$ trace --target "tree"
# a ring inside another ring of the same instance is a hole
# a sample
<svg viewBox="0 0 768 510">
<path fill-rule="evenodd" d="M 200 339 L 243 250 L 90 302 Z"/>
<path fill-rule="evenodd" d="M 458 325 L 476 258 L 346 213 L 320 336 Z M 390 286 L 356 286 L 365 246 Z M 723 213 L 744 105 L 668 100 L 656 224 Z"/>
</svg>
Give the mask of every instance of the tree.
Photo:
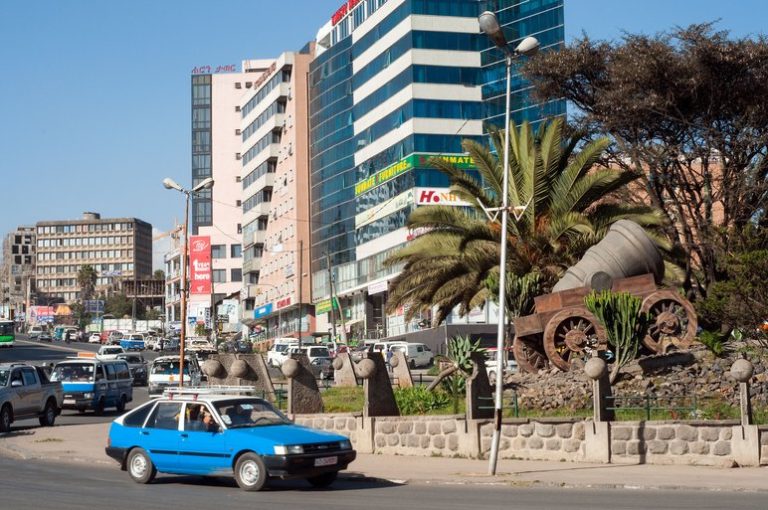
<svg viewBox="0 0 768 510">
<path fill-rule="evenodd" d="M 656 227 L 662 223 L 664 217 L 650 206 L 628 204 L 617 194 L 640 176 L 633 172 L 599 166 L 600 158 L 610 141 L 604 137 L 583 145 L 577 151 L 578 138 L 565 139 L 563 119 L 543 123 L 537 137 L 528 123 L 510 131 L 509 205 L 521 213 L 518 219 L 510 220 L 508 225 L 507 306 L 511 317 L 531 313 L 535 296 L 549 291 L 567 267 L 575 263 L 588 248 L 603 238 L 611 224 L 620 219 L 630 219 L 646 227 Z M 442 159 L 433 160 L 433 165 L 449 176 L 452 192 L 471 207 L 426 206 L 416 209 L 407 220 L 409 228 L 426 231 L 387 260 L 388 265 L 403 264 L 403 271 L 392 281 L 387 307 L 391 311 L 401 306 L 408 307 L 407 318 L 437 306 L 432 322 L 437 325 L 458 305 L 461 315 L 495 297 L 498 284 L 501 235 L 500 223 L 487 218 L 481 204 L 490 208 L 501 207 L 502 163 L 487 147 L 473 141 L 464 141 L 463 148 L 471 155 L 482 182 Z M 493 130 L 490 137 L 497 153 L 503 154 L 503 131 Z"/>
<path fill-rule="evenodd" d="M 165 274 L 164 270 L 160 269 L 156 269 L 153 274 L 153 278 L 157 280 L 165 280 Z"/>
<path fill-rule="evenodd" d="M 105 314 L 110 314 L 119 319 L 131 315 L 132 311 L 132 300 L 131 302 L 123 292 L 118 294 L 113 294 L 107 297 L 105 304 Z"/>
<path fill-rule="evenodd" d="M 77 281 L 81 291 L 81 300 L 91 300 L 94 294 L 98 275 L 94 267 L 87 264 L 80 267 L 77 274 Z"/>
<path fill-rule="evenodd" d="M 612 165 L 644 175 L 635 197 L 664 211 L 667 218 L 666 234 L 671 240 L 677 263 L 684 269 L 682 284 L 689 293 L 705 294 L 712 283 L 723 279 L 725 275 L 718 266 L 717 251 L 731 244 L 730 225 L 740 229 L 751 222 L 764 226 L 768 183 L 768 101 L 768 41 L 765 37 L 732 39 L 726 31 L 714 32 L 712 24 L 700 24 L 653 36 L 627 35 L 617 43 L 594 41 L 585 36 L 560 51 L 542 53 L 524 66 L 524 73 L 533 83 L 540 99 L 566 98 L 575 108 L 575 121 L 589 131 L 610 134 L 616 143 L 608 149 Z"/>
</svg>

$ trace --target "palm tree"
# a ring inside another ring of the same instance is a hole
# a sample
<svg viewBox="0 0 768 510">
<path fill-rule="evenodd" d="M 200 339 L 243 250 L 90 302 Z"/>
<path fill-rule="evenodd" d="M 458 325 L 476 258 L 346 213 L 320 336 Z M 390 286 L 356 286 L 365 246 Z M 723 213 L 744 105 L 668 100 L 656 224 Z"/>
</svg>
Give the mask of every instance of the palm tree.
<svg viewBox="0 0 768 510">
<path fill-rule="evenodd" d="M 515 221 L 508 222 L 507 303 L 510 317 L 533 313 L 533 297 L 550 291 L 567 267 L 575 263 L 588 248 L 603 238 L 611 224 L 620 219 L 630 219 L 648 229 L 663 224 L 663 214 L 649 206 L 634 206 L 614 198 L 640 175 L 632 172 L 597 166 L 603 152 L 611 142 L 608 138 L 600 138 L 586 144 L 577 151 L 578 139 L 564 140 L 562 118 L 542 124 L 537 137 L 528 123 L 510 131 L 509 162 L 509 205 L 516 213 Z M 418 208 L 409 217 L 407 227 L 426 232 L 388 258 L 387 265 L 404 264 L 403 270 L 392 282 L 387 308 L 390 312 L 402 306 L 407 308 L 406 319 L 410 320 L 418 313 L 436 308 L 433 325 L 439 324 L 457 305 L 462 315 L 474 308 L 483 305 L 497 293 L 501 234 L 500 223 L 487 218 L 484 208 L 500 208 L 503 178 L 502 164 L 489 148 L 473 141 L 464 140 L 463 147 L 473 160 L 482 181 L 440 158 L 433 158 L 431 164 L 449 177 L 452 192 L 471 207 L 430 206 Z M 504 134 L 502 130 L 492 130 L 490 136 L 497 153 L 502 153 Z M 661 238 L 649 232 L 661 246 L 666 246 Z"/>
<path fill-rule="evenodd" d="M 94 293 L 98 274 L 93 266 L 87 264 L 82 266 L 81 266 L 77 274 L 77 281 L 81 291 L 81 300 L 90 300 Z"/>
</svg>

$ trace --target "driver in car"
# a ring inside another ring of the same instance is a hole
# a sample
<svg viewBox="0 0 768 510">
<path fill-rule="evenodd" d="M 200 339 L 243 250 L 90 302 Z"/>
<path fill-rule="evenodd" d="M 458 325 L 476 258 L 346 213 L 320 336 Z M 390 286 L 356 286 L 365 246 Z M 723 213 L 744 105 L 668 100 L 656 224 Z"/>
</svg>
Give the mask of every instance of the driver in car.
<svg viewBox="0 0 768 510">
<path fill-rule="evenodd" d="M 232 425 L 236 425 L 247 424 L 251 422 L 251 413 L 240 404 L 236 404 L 228 410 L 226 414 L 230 419 Z"/>
</svg>

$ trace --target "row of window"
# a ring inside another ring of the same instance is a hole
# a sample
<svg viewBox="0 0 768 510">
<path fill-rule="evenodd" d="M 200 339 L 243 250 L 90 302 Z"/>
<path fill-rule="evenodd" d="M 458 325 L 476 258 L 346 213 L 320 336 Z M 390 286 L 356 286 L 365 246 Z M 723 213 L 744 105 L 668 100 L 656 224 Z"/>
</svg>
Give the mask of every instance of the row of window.
<svg viewBox="0 0 768 510">
<path fill-rule="evenodd" d="M 281 131 L 275 130 L 268 133 L 253 145 L 242 157 L 242 165 L 245 166 L 261 152 L 271 144 L 279 144 L 282 137 Z"/>
<path fill-rule="evenodd" d="M 243 118 L 247 117 L 264 99 L 273 89 L 281 83 L 286 83 L 291 81 L 291 67 L 286 67 L 277 73 L 242 107 L 241 116 Z"/>
<path fill-rule="evenodd" d="M 211 245 L 211 257 L 214 259 L 223 259 L 227 258 L 227 245 L 221 244 L 219 245 Z M 231 258 L 240 258 L 242 254 L 242 244 L 232 244 L 229 251 Z"/>
<path fill-rule="evenodd" d="M 37 253 L 37 261 L 56 260 L 64 260 L 77 259 L 88 260 L 112 258 L 133 258 L 133 250 L 88 250 L 86 251 L 54 252 Z"/>
<path fill-rule="evenodd" d="M 278 100 L 274 102 L 246 127 L 241 133 L 242 141 L 244 142 L 269 120 L 277 114 L 284 113 L 286 109 L 286 104 L 284 100 Z"/>
<path fill-rule="evenodd" d="M 271 158 L 259 165 L 245 177 L 242 181 L 242 186 L 244 190 L 259 179 L 259 178 L 268 173 L 275 173 L 277 161 L 273 158 Z"/>
<path fill-rule="evenodd" d="M 272 198 L 272 187 L 267 187 L 257 193 L 242 203 L 243 213 L 246 213 L 255 207 L 262 203 L 266 202 L 270 202 Z"/>
<path fill-rule="evenodd" d="M 94 232 L 119 231 L 131 231 L 135 228 L 133 223 L 96 223 L 92 224 L 59 225 L 41 226 L 37 226 L 37 234 L 58 234 Z"/>
<path fill-rule="evenodd" d="M 133 244 L 133 236 L 110 236 L 108 237 L 84 237 L 44 239 L 37 240 L 37 247 L 79 246 L 109 245 L 124 244 Z"/>
<path fill-rule="evenodd" d="M 227 283 L 227 270 L 223 269 L 213 269 L 212 272 L 212 279 L 213 283 Z M 242 282 L 242 268 L 234 268 L 230 270 L 230 282 Z"/>
<path fill-rule="evenodd" d="M 47 274 L 76 273 L 81 269 L 82 265 L 52 265 L 48 266 L 40 265 L 37 268 L 37 274 Z M 127 271 L 133 269 L 133 263 L 104 263 L 102 264 L 92 264 L 95 270 L 104 272 L 107 271 Z"/>
</svg>

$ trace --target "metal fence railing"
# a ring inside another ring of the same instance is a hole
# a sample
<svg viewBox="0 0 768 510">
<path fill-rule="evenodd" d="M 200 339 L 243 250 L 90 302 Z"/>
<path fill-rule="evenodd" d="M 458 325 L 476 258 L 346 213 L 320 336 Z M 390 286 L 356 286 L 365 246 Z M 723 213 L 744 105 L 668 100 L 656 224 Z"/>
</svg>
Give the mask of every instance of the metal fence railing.
<svg viewBox="0 0 768 510">
<path fill-rule="evenodd" d="M 653 413 L 685 413 L 689 416 L 695 416 L 699 409 L 699 405 L 703 397 L 699 397 L 695 395 L 659 396 L 649 394 L 629 396 L 624 395 L 606 396 L 606 409 L 614 412 L 639 412 L 644 414 L 646 420 L 651 420 Z"/>
</svg>

